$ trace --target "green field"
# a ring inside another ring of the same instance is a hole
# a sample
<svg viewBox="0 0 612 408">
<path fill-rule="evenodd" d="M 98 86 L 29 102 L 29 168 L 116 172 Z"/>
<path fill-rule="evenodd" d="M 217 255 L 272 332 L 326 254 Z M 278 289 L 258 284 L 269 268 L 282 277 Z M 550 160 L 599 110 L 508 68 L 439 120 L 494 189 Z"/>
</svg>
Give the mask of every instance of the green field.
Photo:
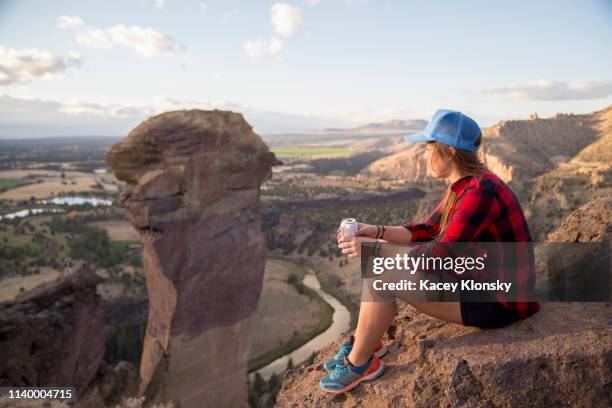
<svg viewBox="0 0 612 408">
<path fill-rule="evenodd" d="M 0 192 L 19 187 L 28 184 L 28 183 L 22 180 L 18 179 L 0 179 Z"/>
<path fill-rule="evenodd" d="M 141 244 L 141 241 L 137 240 L 118 240 L 114 241 L 110 241 L 110 245 L 113 249 L 123 253 L 127 251 L 129 246 L 132 245 L 137 245 Z"/>
<path fill-rule="evenodd" d="M 6 230 L 0 230 L 0 239 L 1 245 L 4 245 L 18 247 L 23 247 L 32 242 L 32 236 L 27 234 L 15 234 L 13 226 L 6 226 Z"/>
<path fill-rule="evenodd" d="M 306 158 L 315 158 L 334 157 L 347 156 L 351 151 L 346 147 L 327 147 L 305 146 L 284 146 L 271 149 L 277 157 Z"/>
<path fill-rule="evenodd" d="M 130 266 L 142 268 L 143 266 L 141 257 L 135 256 L 127 256 L 127 252 L 130 245 L 141 244 L 139 240 L 119 240 L 115 241 L 110 241 L 110 246 L 112 251 L 117 254 L 121 258 L 121 262 L 130 265 Z"/>
</svg>

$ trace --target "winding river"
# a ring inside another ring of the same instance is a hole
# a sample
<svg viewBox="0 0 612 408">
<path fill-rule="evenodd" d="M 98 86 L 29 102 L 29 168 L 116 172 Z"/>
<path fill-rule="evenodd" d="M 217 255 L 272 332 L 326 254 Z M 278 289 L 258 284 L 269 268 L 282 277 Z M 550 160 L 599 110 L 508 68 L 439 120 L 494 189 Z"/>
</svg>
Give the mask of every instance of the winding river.
<svg viewBox="0 0 612 408">
<path fill-rule="evenodd" d="M 324 331 L 297 349 L 275 360 L 258 370 L 248 375 L 252 381 L 255 372 L 259 373 L 264 380 L 268 380 L 273 373 L 280 374 L 285 371 L 289 359 L 292 359 L 293 363 L 297 365 L 310 357 L 313 352 L 323 349 L 337 339 L 340 335 L 349 330 L 351 317 L 349 311 L 339 300 L 322 290 L 320 283 L 316 275 L 312 269 L 305 267 L 307 271 L 303 281 L 306 286 L 316 291 L 319 296 L 332 307 L 333 311 L 332 324 Z"/>
</svg>

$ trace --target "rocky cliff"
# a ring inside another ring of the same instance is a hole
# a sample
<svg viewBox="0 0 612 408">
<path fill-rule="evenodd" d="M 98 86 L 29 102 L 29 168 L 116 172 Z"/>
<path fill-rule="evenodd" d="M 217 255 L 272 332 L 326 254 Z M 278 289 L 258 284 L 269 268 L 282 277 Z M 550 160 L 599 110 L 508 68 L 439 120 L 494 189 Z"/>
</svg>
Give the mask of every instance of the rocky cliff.
<svg viewBox="0 0 612 408">
<path fill-rule="evenodd" d="M 378 177 L 384 179 L 401 179 L 411 182 L 424 180 L 428 176 L 432 176 L 423 155 L 425 148 L 423 144 L 418 144 L 411 146 L 404 142 L 407 147 L 395 153 L 377 160 L 372 163 L 360 172 L 364 175 Z"/>
<path fill-rule="evenodd" d="M 608 242 L 612 240 L 612 194 L 610 193 L 597 198 L 571 213 L 567 218 L 563 220 L 559 228 L 548 235 L 547 242 Z"/>
<path fill-rule="evenodd" d="M 559 226 L 560 221 L 575 209 L 597 197 L 603 196 L 612 192 L 612 106 L 588 116 L 585 120 L 597 135 L 595 141 L 589 144 L 566 161 L 560 163 L 552 169 L 523 184 L 521 191 L 529 217 L 530 225 L 539 239 L 544 239 L 547 232 L 551 231 Z"/>
<path fill-rule="evenodd" d="M 542 174 L 553 169 L 560 163 L 568 161 L 583 149 L 599 139 L 602 135 L 597 127 L 599 111 L 592 114 L 577 115 L 558 114 L 550 118 L 540 118 L 536 115 L 527 120 L 518 120 L 504 121 L 483 131 L 483 152 L 486 164 L 507 181 L 523 181 Z"/>
<path fill-rule="evenodd" d="M 94 376 L 103 359 L 104 351 L 104 316 L 100 297 L 96 292 L 96 285 L 99 280 L 95 273 L 86 268 L 81 268 L 68 277 L 60 277 L 53 281 L 47 282 L 17 296 L 14 301 L 0 303 L 0 346 L 3 356 L 0 360 L 0 386 L 76 386 L 79 396 Z"/>
<path fill-rule="evenodd" d="M 127 183 L 120 200 L 127 209 L 130 222 L 140 234 L 144 245 L 144 268 L 149 298 L 149 314 L 140 369 L 141 391 L 149 402 L 176 400 L 183 407 L 222 406 L 245 406 L 247 399 L 246 375 L 249 350 L 249 317 L 255 310 L 261 289 L 265 262 L 266 244 L 260 227 L 261 221 L 255 207 L 259 197 L 259 186 L 270 177 L 276 158 L 240 114 L 226 111 L 191 110 L 165 113 L 148 119 L 132 131 L 126 139 L 109 150 L 107 160 L 117 178 Z"/>
<path fill-rule="evenodd" d="M 482 330 L 443 322 L 420 313 L 409 306 L 403 305 L 383 341 L 390 345 L 390 353 L 383 358 L 387 366 L 386 372 L 379 380 L 363 384 L 348 393 L 335 396 L 318 390 L 318 381 L 323 376 L 322 363 L 337 351 L 340 340 L 320 353 L 313 365 L 289 370 L 277 399 L 277 406 L 282 407 L 513 407 L 521 406 L 538 407 L 564 406 L 579 407 L 612 407 L 612 307 L 610 303 L 544 303 L 539 313 L 502 329 Z M 550 237 L 557 241 L 576 242 L 610 238 L 612 196 L 607 196 L 573 213 Z"/>
</svg>

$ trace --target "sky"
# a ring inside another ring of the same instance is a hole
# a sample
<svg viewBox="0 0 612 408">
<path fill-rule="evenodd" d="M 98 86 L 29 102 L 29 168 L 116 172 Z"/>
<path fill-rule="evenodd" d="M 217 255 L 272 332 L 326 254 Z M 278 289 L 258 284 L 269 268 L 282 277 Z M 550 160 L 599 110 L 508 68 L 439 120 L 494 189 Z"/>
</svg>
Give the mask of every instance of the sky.
<svg viewBox="0 0 612 408">
<path fill-rule="evenodd" d="M 349 127 L 395 119 L 429 119 L 437 108 L 457 109 L 473 117 L 484 128 L 501 120 L 526 118 L 536 111 L 541 118 L 561 113 L 587 113 L 612 105 L 612 1 L 534 1 L 334 0 L 257 1 L 143 0 L 69 1 L 0 0 L 0 138 L 83 135 L 123 136 L 147 117 L 168 110 L 196 108 L 240 111 L 259 134 L 293 132 L 332 127 Z"/>
</svg>

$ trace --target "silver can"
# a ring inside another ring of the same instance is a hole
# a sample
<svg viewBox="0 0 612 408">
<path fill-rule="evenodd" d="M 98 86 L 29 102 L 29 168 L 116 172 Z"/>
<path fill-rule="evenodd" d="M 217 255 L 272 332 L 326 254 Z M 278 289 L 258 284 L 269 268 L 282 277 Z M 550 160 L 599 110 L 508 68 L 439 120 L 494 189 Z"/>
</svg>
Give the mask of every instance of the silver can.
<svg viewBox="0 0 612 408">
<path fill-rule="evenodd" d="M 340 232 L 343 238 L 349 238 L 353 236 L 354 234 L 358 229 L 358 224 L 355 218 L 346 218 L 341 221 L 340 228 Z"/>
</svg>

